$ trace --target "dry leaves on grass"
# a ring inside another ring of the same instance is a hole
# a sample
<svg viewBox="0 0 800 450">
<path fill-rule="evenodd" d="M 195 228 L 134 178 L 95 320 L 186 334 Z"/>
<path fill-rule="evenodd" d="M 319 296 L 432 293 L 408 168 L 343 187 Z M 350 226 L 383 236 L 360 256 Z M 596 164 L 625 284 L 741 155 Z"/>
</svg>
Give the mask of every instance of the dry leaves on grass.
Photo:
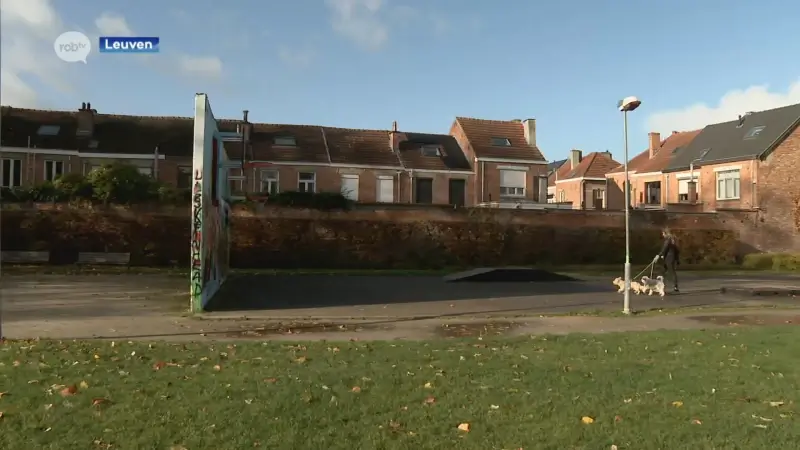
<svg viewBox="0 0 800 450">
<path fill-rule="evenodd" d="M 595 419 L 591 417 L 587 416 L 583 416 L 581 419 L 581 422 L 585 424 L 590 424 L 594 423 Z"/>
<path fill-rule="evenodd" d="M 68 385 L 70 386 L 63 387 L 60 391 L 60 395 L 64 397 L 75 395 L 78 391 L 78 389 L 76 385 Z"/>
<path fill-rule="evenodd" d="M 424 400 L 424 404 L 434 404 L 436 401 L 435 397 L 431 396 L 429 396 Z"/>
<path fill-rule="evenodd" d="M 457 426 L 458 430 L 464 432 L 469 432 L 470 430 L 470 424 L 468 423 L 462 423 Z"/>
<path fill-rule="evenodd" d="M 5 396 L 7 396 L 11 394 L 8 392 L 0 392 L 0 399 L 1 399 Z"/>
<path fill-rule="evenodd" d="M 352 386 L 351 392 L 355 393 L 359 393 L 361 392 L 361 388 L 358 386 L 354 386 L 353 388 Z"/>
<path fill-rule="evenodd" d="M 683 406 L 683 402 L 681 401 L 674 401 L 673 403 L 672 401 L 672 406 L 678 408 Z"/>
</svg>

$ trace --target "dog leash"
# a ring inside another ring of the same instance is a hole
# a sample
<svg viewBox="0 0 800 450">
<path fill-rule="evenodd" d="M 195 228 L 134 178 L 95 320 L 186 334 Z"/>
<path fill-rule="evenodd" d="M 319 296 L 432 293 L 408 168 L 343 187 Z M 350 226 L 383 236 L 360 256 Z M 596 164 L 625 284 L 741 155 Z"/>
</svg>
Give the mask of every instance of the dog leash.
<svg viewBox="0 0 800 450">
<path fill-rule="evenodd" d="M 653 276 L 654 270 L 654 265 L 656 261 L 656 259 L 655 259 L 639 273 L 636 276 L 632 277 L 632 280 L 636 279 L 640 276 L 647 271 L 648 268 L 650 268 L 650 278 L 654 277 Z"/>
</svg>

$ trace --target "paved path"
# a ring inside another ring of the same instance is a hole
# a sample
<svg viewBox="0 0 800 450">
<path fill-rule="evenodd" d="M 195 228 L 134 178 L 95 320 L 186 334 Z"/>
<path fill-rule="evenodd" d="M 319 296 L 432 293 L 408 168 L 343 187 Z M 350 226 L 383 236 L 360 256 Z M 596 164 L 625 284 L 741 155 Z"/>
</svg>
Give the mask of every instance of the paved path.
<svg viewBox="0 0 800 450">
<path fill-rule="evenodd" d="M 439 277 L 365 277 L 324 275 L 243 277 L 231 280 L 220 298 L 239 310 L 219 311 L 204 315 L 205 320 L 180 315 L 188 304 L 185 278 L 165 275 L 14 275 L 2 277 L 3 335 L 10 338 L 52 337 L 57 338 L 86 338 L 90 337 L 199 339 L 245 337 L 252 329 L 273 328 L 276 321 L 313 320 L 346 324 L 358 318 L 359 331 L 337 327 L 336 338 L 408 338 L 429 336 L 444 321 L 474 321 L 481 317 L 501 318 L 508 317 L 525 318 L 524 325 L 515 325 L 514 330 L 577 330 L 587 321 L 624 324 L 628 326 L 651 326 L 661 320 L 649 318 L 540 318 L 536 316 L 583 310 L 620 310 L 622 296 L 614 292 L 607 279 L 588 278 L 582 282 L 537 283 L 443 283 Z M 686 277 L 683 294 L 665 298 L 633 296 L 634 310 L 663 307 L 702 306 L 747 306 L 755 304 L 752 299 L 719 294 L 719 285 L 793 287 L 800 286 L 797 277 L 753 275 L 744 277 Z M 273 332 L 253 334 L 276 339 L 333 338 L 328 330 L 294 333 L 290 324 Z M 792 303 L 794 299 L 784 298 L 780 302 Z"/>
</svg>

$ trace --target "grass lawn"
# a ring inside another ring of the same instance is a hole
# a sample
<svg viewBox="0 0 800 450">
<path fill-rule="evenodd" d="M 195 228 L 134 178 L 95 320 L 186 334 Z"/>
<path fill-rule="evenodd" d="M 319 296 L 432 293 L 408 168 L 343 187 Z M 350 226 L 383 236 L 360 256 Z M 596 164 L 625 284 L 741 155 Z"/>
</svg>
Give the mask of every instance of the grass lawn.
<svg viewBox="0 0 800 450">
<path fill-rule="evenodd" d="M 699 332 L 663 332 L 486 340 L 442 340 L 433 342 L 243 343 L 194 344 L 110 342 L 6 342 L 0 345 L 0 448 L 113 449 L 459 449 L 610 449 L 725 449 L 796 448 L 800 433 L 796 403 L 800 400 L 800 326 Z"/>
</svg>

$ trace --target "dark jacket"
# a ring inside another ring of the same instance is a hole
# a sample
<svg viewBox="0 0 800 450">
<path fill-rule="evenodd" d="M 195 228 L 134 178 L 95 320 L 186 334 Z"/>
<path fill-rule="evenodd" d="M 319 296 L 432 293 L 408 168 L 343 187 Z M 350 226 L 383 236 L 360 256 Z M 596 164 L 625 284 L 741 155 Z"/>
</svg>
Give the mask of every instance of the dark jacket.
<svg viewBox="0 0 800 450">
<path fill-rule="evenodd" d="M 674 262 L 675 264 L 679 263 L 679 249 L 675 240 L 673 237 L 666 237 L 663 243 L 662 248 L 659 254 L 664 261 L 668 263 Z"/>
</svg>

